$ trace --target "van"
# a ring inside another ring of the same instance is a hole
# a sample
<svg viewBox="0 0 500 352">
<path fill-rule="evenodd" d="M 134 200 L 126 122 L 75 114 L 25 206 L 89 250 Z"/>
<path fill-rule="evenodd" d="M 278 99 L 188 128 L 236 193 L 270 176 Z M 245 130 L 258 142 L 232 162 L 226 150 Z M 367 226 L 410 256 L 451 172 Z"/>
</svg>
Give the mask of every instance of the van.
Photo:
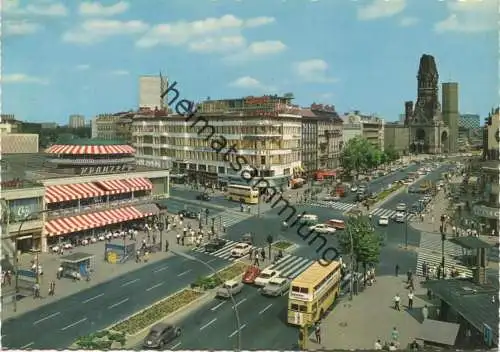
<svg viewBox="0 0 500 352">
<path fill-rule="evenodd" d="M 343 220 L 335 219 L 331 219 L 326 222 L 326 223 L 337 230 L 341 230 L 345 229 L 345 223 Z"/>
</svg>

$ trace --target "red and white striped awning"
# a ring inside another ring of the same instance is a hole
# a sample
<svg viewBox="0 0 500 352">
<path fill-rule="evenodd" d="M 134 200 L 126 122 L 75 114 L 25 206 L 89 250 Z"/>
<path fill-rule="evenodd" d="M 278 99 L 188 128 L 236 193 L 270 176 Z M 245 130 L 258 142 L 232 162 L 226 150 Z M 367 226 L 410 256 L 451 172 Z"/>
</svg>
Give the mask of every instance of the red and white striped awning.
<svg viewBox="0 0 500 352">
<path fill-rule="evenodd" d="M 123 180 L 110 180 L 108 181 L 100 181 L 96 182 L 110 194 L 116 194 L 132 192 L 132 186 L 127 183 Z"/>
<path fill-rule="evenodd" d="M 45 203 L 54 203 L 73 200 L 89 198 L 106 195 L 107 193 L 106 191 L 101 189 L 93 183 L 82 183 L 78 184 L 56 185 L 47 187 L 45 193 Z"/>
<path fill-rule="evenodd" d="M 153 215 L 153 212 L 142 212 L 131 206 L 117 209 L 113 209 L 97 212 L 50 220 L 45 224 L 44 232 L 49 236 L 56 236 L 101 227 L 108 225 L 141 218 Z"/>
<path fill-rule="evenodd" d="M 127 184 L 129 184 L 132 191 L 143 190 L 151 190 L 153 187 L 151 181 L 146 178 L 131 178 L 124 180 Z"/>
<path fill-rule="evenodd" d="M 59 154 L 82 155 L 102 155 L 125 154 L 135 154 L 135 149 L 128 145 L 54 145 L 45 150 L 46 153 L 53 154 Z"/>
</svg>

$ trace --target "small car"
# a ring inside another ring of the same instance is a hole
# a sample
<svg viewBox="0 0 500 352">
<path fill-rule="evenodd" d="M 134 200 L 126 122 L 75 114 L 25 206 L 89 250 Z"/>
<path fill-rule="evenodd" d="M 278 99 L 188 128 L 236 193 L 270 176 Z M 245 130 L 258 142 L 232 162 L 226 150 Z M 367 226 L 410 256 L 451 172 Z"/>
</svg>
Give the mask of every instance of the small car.
<svg viewBox="0 0 500 352">
<path fill-rule="evenodd" d="M 255 280 L 254 284 L 258 286 L 265 286 L 271 279 L 279 276 L 279 272 L 277 270 L 269 269 L 264 269 Z"/>
<path fill-rule="evenodd" d="M 400 223 L 404 223 L 405 221 L 405 214 L 401 212 L 398 212 L 394 217 L 394 221 Z"/>
<path fill-rule="evenodd" d="M 336 194 L 332 195 L 326 196 L 321 199 L 324 201 L 336 201 L 340 200 L 340 197 Z"/>
<path fill-rule="evenodd" d="M 358 188 L 356 185 L 352 185 L 350 189 L 352 193 L 353 192 L 357 192 Z"/>
<path fill-rule="evenodd" d="M 389 217 L 387 216 L 381 216 L 379 219 L 378 224 L 381 226 L 387 226 L 389 223 Z"/>
<path fill-rule="evenodd" d="M 263 295 L 277 297 L 277 296 L 281 296 L 287 293 L 290 287 L 290 281 L 286 278 L 276 277 L 271 279 L 270 279 L 268 283 L 263 287 L 261 292 Z"/>
<path fill-rule="evenodd" d="M 402 212 L 406 211 L 407 206 L 406 205 L 405 203 L 399 203 L 396 207 L 396 211 Z"/>
<path fill-rule="evenodd" d="M 243 284 L 239 281 L 234 280 L 231 280 L 227 281 L 217 290 L 216 295 L 218 297 L 225 298 L 229 298 L 241 292 L 243 288 Z"/>
<path fill-rule="evenodd" d="M 250 245 L 253 245 L 253 234 L 249 232 L 250 233 L 244 233 L 240 241 L 242 243 L 246 243 Z"/>
<path fill-rule="evenodd" d="M 143 344 L 143 348 L 148 349 L 158 349 L 163 350 L 166 344 L 177 338 L 181 335 L 181 329 L 178 327 L 171 324 L 159 323 L 153 326 L 150 330 L 148 334 L 145 338 Z"/>
<path fill-rule="evenodd" d="M 309 229 L 310 231 L 314 231 L 318 233 L 325 234 L 332 234 L 337 230 L 330 225 L 326 224 L 318 224 L 316 225 L 310 226 Z"/>
<path fill-rule="evenodd" d="M 219 238 L 215 238 L 213 239 L 205 245 L 205 252 L 210 253 L 216 252 L 217 251 L 223 248 L 227 243 L 227 241 L 223 239 Z"/>
<path fill-rule="evenodd" d="M 197 201 L 198 200 L 205 201 L 210 201 L 211 199 L 211 198 L 207 193 L 203 193 L 196 196 Z"/>
<path fill-rule="evenodd" d="M 256 278 L 260 275 L 261 271 L 261 269 L 256 266 L 249 266 L 243 276 L 242 281 L 244 283 L 248 284 L 252 284 L 254 283 Z"/>
<path fill-rule="evenodd" d="M 313 214 L 304 214 L 299 216 L 299 223 L 304 224 L 310 224 L 312 225 L 317 223 L 318 221 L 318 216 Z"/>
<path fill-rule="evenodd" d="M 239 243 L 232 249 L 231 254 L 232 257 L 240 258 L 245 256 L 249 254 L 253 246 L 247 243 Z"/>
<path fill-rule="evenodd" d="M 177 214 L 181 215 L 181 213 L 183 217 L 191 219 L 197 219 L 198 217 L 198 213 L 194 211 L 189 209 L 184 209 L 186 210 L 182 210 Z"/>
</svg>

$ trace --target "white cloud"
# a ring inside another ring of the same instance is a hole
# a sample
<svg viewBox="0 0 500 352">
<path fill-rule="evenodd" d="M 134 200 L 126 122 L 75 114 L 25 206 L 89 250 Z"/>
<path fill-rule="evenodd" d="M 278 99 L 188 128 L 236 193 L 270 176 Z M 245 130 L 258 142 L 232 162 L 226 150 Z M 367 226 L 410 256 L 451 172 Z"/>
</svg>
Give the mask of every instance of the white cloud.
<svg viewBox="0 0 500 352">
<path fill-rule="evenodd" d="M 405 9 L 406 5 L 406 0 L 373 0 L 371 4 L 364 6 L 359 7 L 357 11 L 357 16 L 359 20 L 372 20 L 386 17 L 390 17 L 395 15 L 401 12 Z"/>
<path fill-rule="evenodd" d="M 434 30 L 439 33 L 450 32 L 473 33 L 482 32 L 492 30 L 498 30 L 498 3 L 494 0 L 467 0 L 455 1 L 449 0 L 446 4 L 450 15 L 445 19 L 435 24 Z"/>
<path fill-rule="evenodd" d="M 10 15 L 18 15 L 27 16 L 31 15 L 36 16 L 63 17 L 67 15 L 68 11 L 65 5 L 61 3 L 48 3 L 30 4 L 24 7 L 20 6 L 20 0 L 5 0 L 0 3 L 2 3 L 2 10 L 5 14 Z"/>
<path fill-rule="evenodd" d="M 190 42 L 188 46 L 191 51 L 204 53 L 225 52 L 230 51 L 243 47 L 246 43 L 245 38 L 239 35 L 234 36 L 220 37 L 213 37 L 205 38 L 201 40 Z"/>
<path fill-rule="evenodd" d="M 320 100 L 324 101 L 331 100 L 334 96 L 334 94 L 330 92 L 326 93 L 324 93 L 319 95 Z"/>
<path fill-rule="evenodd" d="M 10 74 L 2 75 L 0 78 L 0 82 L 6 84 L 43 84 L 45 85 L 49 83 L 48 80 L 40 77 L 32 76 L 20 73 L 16 73 L 14 74 Z"/>
<path fill-rule="evenodd" d="M 4 29 L 4 34 L 7 36 L 22 35 L 26 35 L 35 33 L 43 27 L 41 25 L 36 23 L 25 20 L 20 21 L 10 20 L 6 20 L 3 25 Z"/>
<path fill-rule="evenodd" d="M 81 71 L 88 70 L 90 67 L 90 65 L 86 64 L 79 64 L 81 65 L 77 65 L 76 68 L 77 70 Z"/>
<path fill-rule="evenodd" d="M 407 27 L 415 25 L 419 22 L 419 19 L 415 17 L 404 17 L 400 19 L 399 24 L 399 25 L 403 27 Z"/>
<path fill-rule="evenodd" d="M 262 57 L 274 55 L 278 54 L 282 52 L 287 48 L 285 44 L 280 41 L 274 41 L 271 40 L 267 41 L 254 42 L 252 43 L 242 51 L 238 53 L 229 56 L 225 58 L 225 61 L 232 63 L 246 61 L 257 58 Z"/>
<path fill-rule="evenodd" d="M 136 20 L 129 21 L 107 20 L 99 20 L 91 20 L 85 21 L 78 27 L 63 34 L 63 41 L 72 43 L 85 44 L 91 44 L 100 42 L 110 37 L 115 36 L 132 35 L 144 33 L 149 27 L 146 23 Z"/>
<path fill-rule="evenodd" d="M 201 20 L 190 22 L 183 21 L 156 25 L 152 28 L 141 38 L 135 43 L 140 47 L 153 47 L 159 45 L 171 45 L 175 46 L 184 45 L 192 41 L 197 41 L 212 37 L 227 37 L 239 35 L 244 28 L 251 28 L 264 25 L 273 22 L 275 18 L 263 17 L 258 17 L 245 20 L 239 18 L 232 15 L 225 15 L 218 18 L 208 18 Z"/>
<path fill-rule="evenodd" d="M 129 72 L 125 70 L 114 70 L 110 72 L 111 75 L 118 76 L 122 76 L 129 75 Z"/>
<path fill-rule="evenodd" d="M 323 60 L 319 59 L 312 59 L 310 60 L 302 61 L 294 64 L 293 68 L 297 76 L 303 80 L 308 82 L 325 83 L 332 83 L 338 81 L 334 78 L 327 76 L 327 72 L 329 67 L 327 63 Z"/>
<path fill-rule="evenodd" d="M 249 90 L 258 91 L 260 92 L 265 91 L 270 93 L 275 91 L 276 89 L 273 87 L 267 86 L 262 83 L 258 80 L 252 77 L 248 76 L 244 76 L 237 79 L 229 84 L 230 87 L 245 89 Z"/>
<path fill-rule="evenodd" d="M 117 15 L 126 12 L 129 8 L 129 3 L 122 1 L 109 6 L 106 6 L 98 2 L 84 2 L 79 5 L 79 14 L 86 16 L 100 16 L 104 17 Z"/>
</svg>

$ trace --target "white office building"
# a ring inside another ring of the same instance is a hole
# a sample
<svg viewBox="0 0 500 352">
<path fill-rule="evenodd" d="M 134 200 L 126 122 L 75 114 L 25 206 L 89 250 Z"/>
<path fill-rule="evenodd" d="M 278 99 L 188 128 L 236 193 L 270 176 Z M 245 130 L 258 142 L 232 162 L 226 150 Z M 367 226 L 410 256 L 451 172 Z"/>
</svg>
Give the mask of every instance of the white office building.
<svg viewBox="0 0 500 352">
<path fill-rule="evenodd" d="M 164 104 L 161 95 L 164 89 L 166 89 L 166 78 L 159 76 L 141 76 L 139 79 L 139 109 L 149 109 L 153 110 L 158 109 L 162 109 Z"/>
</svg>

